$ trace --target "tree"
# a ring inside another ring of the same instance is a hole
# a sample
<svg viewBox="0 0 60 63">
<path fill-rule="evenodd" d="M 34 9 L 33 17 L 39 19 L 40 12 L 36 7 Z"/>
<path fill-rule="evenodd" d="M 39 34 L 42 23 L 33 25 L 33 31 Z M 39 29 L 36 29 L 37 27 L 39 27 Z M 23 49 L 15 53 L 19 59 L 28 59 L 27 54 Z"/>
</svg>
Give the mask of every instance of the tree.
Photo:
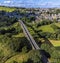
<svg viewBox="0 0 60 63">
<path fill-rule="evenodd" d="M 22 52 L 25 53 L 28 51 L 27 47 L 25 45 L 22 49 Z"/>
<path fill-rule="evenodd" d="M 29 57 L 33 62 L 34 63 L 42 63 L 41 59 L 41 55 L 39 50 L 31 50 L 29 53 Z"/>
</svg>

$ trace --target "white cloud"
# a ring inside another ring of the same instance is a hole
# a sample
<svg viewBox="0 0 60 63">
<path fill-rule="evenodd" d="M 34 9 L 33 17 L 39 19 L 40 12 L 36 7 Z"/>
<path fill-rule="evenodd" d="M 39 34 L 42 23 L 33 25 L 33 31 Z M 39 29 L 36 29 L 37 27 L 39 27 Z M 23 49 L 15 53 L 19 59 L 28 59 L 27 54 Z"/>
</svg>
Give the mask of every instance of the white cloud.
<svg viewBox="0 0 60 63">
<path fill-rule="evenodd" d="M 9 0 L 3 2 L 6 4 L 7 2 L 8 4 L 12 2 Z"/>
</svg>

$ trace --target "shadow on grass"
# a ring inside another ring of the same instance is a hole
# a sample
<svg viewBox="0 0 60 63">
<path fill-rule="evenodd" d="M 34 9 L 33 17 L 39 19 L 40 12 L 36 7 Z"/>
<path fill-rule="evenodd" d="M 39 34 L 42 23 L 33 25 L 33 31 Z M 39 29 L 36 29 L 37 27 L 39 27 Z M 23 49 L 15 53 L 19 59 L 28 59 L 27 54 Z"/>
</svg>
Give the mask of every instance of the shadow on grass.
<svg viewBox="0 0 60 63">
<path fill-rule="evenodd" d="M 42 52 L 40 53 L 44 55 L 48 58 L 50 58 L 51 57 L 49 53 L 44 50 L 39 51 Z"/>
<path fill-rule="evenodd" d="M 56 50 L 60 51 L 60 45 L 59 47 L 55 47 L 56 49 Z"/>
<path fill-rule="evenodd" d="M 48 58 L 50 58 L 51 57 L 49 53 L 44 50 L 40 50 L 40 54 L 43 56 L 41 57 L 42 63 L 49 63 Z"/>
</svg>

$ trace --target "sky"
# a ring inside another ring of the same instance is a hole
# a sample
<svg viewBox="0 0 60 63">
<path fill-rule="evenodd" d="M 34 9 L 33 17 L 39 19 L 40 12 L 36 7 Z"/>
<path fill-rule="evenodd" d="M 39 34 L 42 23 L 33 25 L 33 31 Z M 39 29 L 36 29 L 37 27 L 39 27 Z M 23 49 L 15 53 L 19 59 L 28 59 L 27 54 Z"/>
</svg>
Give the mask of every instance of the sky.
<svg viewBox="0 0 60 63">
<path fill-rule="evenodd" d="M 55 7 L 60 7 L 60 0 L 0 0 L 0 5 L 5 6 L 9 6 L 22 7 L 28 7 L 26 8 L 31 7 L 42 7 L 40 8 L 44 7 L 42 8 Z"/>
</svg>

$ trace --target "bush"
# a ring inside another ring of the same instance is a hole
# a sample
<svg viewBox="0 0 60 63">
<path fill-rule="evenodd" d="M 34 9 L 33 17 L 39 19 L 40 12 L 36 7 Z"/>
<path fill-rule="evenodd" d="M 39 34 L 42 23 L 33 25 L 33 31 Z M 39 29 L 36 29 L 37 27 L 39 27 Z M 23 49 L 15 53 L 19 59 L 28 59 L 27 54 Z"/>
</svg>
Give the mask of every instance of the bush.
<svg viewBox="0 0 60 63">
<path fill-rule="evenodd" d="M 2 26 L 6 27 L 4 26 L 9 26 L 15 23 L 16 21 L 17 23 L 17 19 L 15 17 L 11 18 L 13 17 L 4 16 L 0 16 L 0 28 Z"/>
<path fill-rule="evenodd" d="M 44 20 L 40 22 L 37 24 L 37 27 L 50 24 L 53 23 L 52 21 L 48 20 Z"/>
</svg>

